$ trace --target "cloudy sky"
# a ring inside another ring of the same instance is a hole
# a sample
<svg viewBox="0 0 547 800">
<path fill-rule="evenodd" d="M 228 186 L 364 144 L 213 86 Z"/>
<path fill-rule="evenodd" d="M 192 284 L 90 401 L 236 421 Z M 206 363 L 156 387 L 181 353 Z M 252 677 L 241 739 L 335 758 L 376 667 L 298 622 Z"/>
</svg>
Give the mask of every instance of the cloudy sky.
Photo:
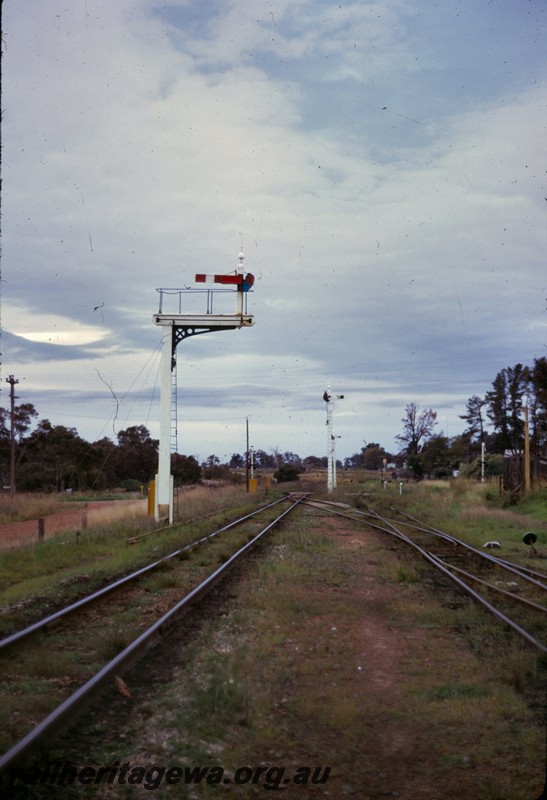
<svg viewBox="0 0 547 800">
<path fill-rule="evenodd" d="M 406 403 L 438 411 L 438 433 L 460 434 L 467 398 L 487 392 L 499 369 L 547 354 L 547 178 L 547 4 L 541 0 L 382 0 L 376 3 L 315 0 L 7 0 L 3 3 L 2 406 L 10 403 L 6 376 L 16 375 L 18 402 L 33 402 L 41 418 L 74 428 L 89 442 L 140 423 L 159 436 L 159 380 L 161 329 L 154 324 L 160 288 L 194 286 L 195 272 L 226 273 L 236 269 L 240 247 L 257 282 L 248 299 L 255 326 L 190 338 L 178 347 L 178 451 L 205 458 L 213 452 L 223 459 L 245 449 L 245 419 L 254 448 L 326 455 L 325 387 L 346 397 L 336 403 L 337 456 L 344 459 L 372 440 L 394 452 Z M 236 303 L 232 295 L 220 297 L 218 310 L 233 313 Z"/>
</svg>

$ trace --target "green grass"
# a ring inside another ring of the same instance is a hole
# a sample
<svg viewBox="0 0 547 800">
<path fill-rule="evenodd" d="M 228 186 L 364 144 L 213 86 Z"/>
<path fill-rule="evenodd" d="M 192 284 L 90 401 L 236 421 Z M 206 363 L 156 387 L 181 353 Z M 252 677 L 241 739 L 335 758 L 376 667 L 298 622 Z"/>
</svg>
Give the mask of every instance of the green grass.
<svg viewBox="0 0 547 800">
<path fill-rule="evenodd" d="M 251 692 L 245 675 L 243 654 L 231 655 L 216 652 L 207 656 L 200 665 L 201 679 L 191 697 L 187 712 L 196 725 L 199 721 L 203 736 L 208 738 L 218 736 L 227 723 L 245 726 L 249 723 L 252 704 Z"/>
<path fill-rule="evenodd" d="M 374 484 L 364 484 L 358 493 L 354 484 L 347 498 L 349 503 L 361 508 L 371 508 L 384 516 L 397 517 L 398 510 L 407 513 L 478 548 L 482 548 L 485 542 L 493 540 L 499 541 L 502 547 L 501 556 L 524 563 L 529 557 L 529 549 L 522 541 L 524 534 L 531 529 L 538 535 L 537 548 L 547 553 L 547 489 L 537 490 L 522 498 L 509 508 L 505 507 L 497 489 L 491 485 L 459 478 L 448 481 L 426 481 L 404 484 L 402 496 L 393 484 L 386 492 Z M 337 499 L 344 499 L 344 485 L 337 494 Z"/>
<path fill-rule="evenodd" d="M 528 515 L 544 525 L 547 518 L 547 488 L 534 490 L 519 500 L 515 510 L 520 514 Z"/>
<path fill-rule="evenodd" d="M 133 521 L 116 521 L 86 531 L 77 538 L 75 532 L 64 532 L 41 543 L 36 543 L 28 547 L 4 552 L 0 560 L 0 607 L 4 608 L 32 597 L 39 597 L 42 603 L 54 598 L 57 602 L 83 591 L 87 592 L 108 580 L 159 558 L 210 531 L 215 522 L 209 517 L 187 524 L 177 524 L 172 528 L 142 538 L 135 544 L 128 545 L 127 539 L 151 529 L 151 522 L 146 518 L 139 524 Z M 200 508 L 195 501 L 190 513 L 200 510 L 210 513 L 211 505 L 202 496 Z M 214 504 L 222 504 L 222 491 L 216 490 Z M 231 488 L 224 500 L 231 502 L 235 499 Z M 246 499 L 245 505 L 240 507 L 243 514 L 252 507 Z M 239 489 L 240 502 L 245 494 Z"/>
<path fill-rule="evenodd" d="M 485 687 L 474 684 L 465 684 L 449 684 L 437 687 L 426 694 L 428 699 L 442 701 L 463 698 L 483 698 L 489 696 L 489 691 Z"/>
</svg>

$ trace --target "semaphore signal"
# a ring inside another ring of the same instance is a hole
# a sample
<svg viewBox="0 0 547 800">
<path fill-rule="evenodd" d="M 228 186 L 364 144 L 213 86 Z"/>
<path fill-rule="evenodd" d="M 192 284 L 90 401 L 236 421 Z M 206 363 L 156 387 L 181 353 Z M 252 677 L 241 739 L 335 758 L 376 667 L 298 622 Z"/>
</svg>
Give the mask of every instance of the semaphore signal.
<svg viewBox="0 0 547 800">
<path fill-rule="evenodd" d="M 218 275 L 196 274 L 195 279 L 196 283 L 214 283 L 226 285 L 237 285 L 239 291 L 248 292 L 254 284 L 254 276 L 252 273 L 242 274 L 237 272 L 233 274 Z"/>
<path fill-rule="evenodd" d="M 333 397 L 330 385 L 323 394 L 323 400 L 325 401 L 327 410 L 327 464 L 328 468 L 327 473 L 327 489 L 330 494 L 337 487 L 336 468 L 335 443 L 335 436 L 333 432 L 334 399 L 344 399 L 344 395 L 337 395 Z"/>
<path fill-rule="evenodd" d="M 186 313 L 183 308 L 190 293 L 204 291 L 187 287 L 183 289 L 158 289 L 160 297 L 159 310 L 154 316 L 155 324 L 163 327 L 160 407 L 160 430 L 158 470 L 154 484 L 153 514 L 156 520 L 167 517 L 172 525 L 173 519 L 173 481 L 171 473 L 172 377 L 176 362 L 176 346 L 188 337 L 213 331 L 237 329 L 254 325 L 254 317 L 247 312 L 247 295 L 254 283 L 254 276 L 250 273 L 245 273 L 243 265 L 244 254 L 240 251 L 238 268 L 232 273 L 221 275 L 196 274 L 195 279 L 196 283 L 212 283 L 220 288 L 207 289 L 207 309 L 203 314 Z M 213 313 L 213 295 L 229 291 L 221 286 L 235 287 L 236 308 L 234 314 L 223 314 Z M 174 305 L 175 311 L 168 310 L 167 305 Z"/>
</svg>

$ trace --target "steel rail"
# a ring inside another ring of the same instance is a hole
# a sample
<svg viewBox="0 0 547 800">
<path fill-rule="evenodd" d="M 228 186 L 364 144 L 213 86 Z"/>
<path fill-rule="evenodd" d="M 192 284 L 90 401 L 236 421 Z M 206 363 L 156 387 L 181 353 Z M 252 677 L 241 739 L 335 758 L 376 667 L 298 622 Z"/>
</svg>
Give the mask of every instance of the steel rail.
<svg viewBox="0 0 547 800">
<path fill-rule="evenodd" d="M 150 530 L 138 535 L 131 537 L 127 537 L 125 540 L 127 544 L 134 544 L 139 542 L 143 539 L 160 532 L 167 530 L 172 530 L 176 527 L 190 524 L 210 517 L 222 513 L 228 513 L 238 507 L 234 506 L 230 508 L 219 508 L 207 514 L 185 519 L 178 519 L 175 523 Z"/>
<path fill-rule="evenodd" d="M 453 582 L 487 609 L 490 613 L 512 629 L 534 647 L 547 655 L 547 647 L 540 642 L 517 623 L 489 602 L 486 598 L 457 576 L 452 573 L 443 560 L 426 550 L 396 529 L 390 521 L 376 514 L 377 518 L 382 520 L 391 527 L 394 534 L 413 547 L 427 560 L 434 565 Z M 482 553 L 451 536 L 447 535 L 441 538 L 446 538 L 456 544 L 461 544 L 485 558 L 489 555 Z"/>
<path fill-rule="evenodd" d="M 184 552 L 188 551 L 200 546 L 217 535 L 247 520 L 289 498 L 287 495 L 248 514 L 231 522 L 219 529 L 198 539 L 143 567 L 111 583 L 99 590 L 59 610 L 15 633 L 0 640 L 0 652 L 4 649 L 88 604 L 98 600 L 105 595 L 132 581 L 137 579 Z"/>
<path fill-rule="evenodd" d="M 521 571 L 531 576 L 539 578 L 547 582 L 547 573 L 537 571 L 525 566 L 514 564 L 514 562 L 511 562 L 498 556 L 491 556 L 502 565 L 506 564 L 508 565 L 517 567 Z"/>
<path fill-rule="evenodd" d="M 389 529 L 367 521 L 367 525 L 398 538 L 415 549 L 426 559 L 475 600 L 486 608 L 490 613 L 512 629 L 530 644 L 547 655 L 547 647 L 537 640 L 527 631 L 490 603 L 484 596 L 479 593 L 444 566 L 442 560 L 425 550 L 400 531 L 388 520 L 377 514 L 374 517 L 388 524 Z M 348 518 L 355 522 L 360 521 L 346 514 L 332 510 L 318 508 L 326 513 L 334 514 Z"/>
<path fill-rule="evenodd" d="M 475 547 L 431 526 L 421 527 L 414 525 L 413 527 L 426 533 L 432 533 L 446 540 L 462 546 L 481 557 L 506 569 L 518 575 L 526 580 L 542 589 L 547 590 L 547 584 L 542 581 L 537 581 L 531 576 L 526 574 L 529 570 L 511 562 L 506 561 L 490 554 L 482 551 Z M 398 512 L 403 515 L 423 525 L 420 520 L 405 512 Z M 400 524 L 410 524 L 402 522 Z"/>
<path fill-rule="evenodd" d="M 230 568 L 269 531 L 278 524 L 305 499 L 305 495 L 293 501 L 291 506 L 264 528 L 197 586 L 186 595 L 173 607 L 141 634 L 128 646 L 68 698 L 7 752 L 0 757 L 0 776 L 29 754 L 46 734 L 53 734 L 63 726 L 69 716 L 72 722 L 75 717 L 92 698 L 97 695 L 108 680 L 126 672 L 146 654 L 159 640 L 166 627 L 186 612 L 187 607 L 198 600 L 221 579 Z"/>
<path fill-rule="evenodd" d="M 425 550 L 419 545 L 396 529 L 390 521 L 377 514 L 376 516 L 392 527 L 396 534 L 421 553 L 424 558 L 437 565 L 442 572 L 487 609 L 493 615 L 516 632 L 530 644 L 547 654 L 547 647 L 540 642 L 527 631 L 488 601 L 484 596 L 477 592 L 468 584 L 449 571 L 452 569 L 459 572 L 463 571 L 445 562 L 439 557 Z M 442 537 L 454 544 L 461 545 L 482 557 L 488 560 L 488 555 L 447 534 L 439 531 Z M 524 575 L 520 576 L 537 585 L 543 585 Z M 475 576 L 470 576 L 475 580 L 485 583 Z M 512 568 L 505 566 L 508 571 L 515 572 Z M 538 606 L 542 611 L 544 607 Z"/>
<path fill-rule="evenodd" d="M 488 582 L 457 566 L 450 564 L 442 559 L 439 559 L 447 568 L 464 575 L 474 581 L 481 584 L 490 589 L 509 597 L 518 602 L 529 607 L 544 613 L 547 613 L 547 607 L 541 605 L 519 595 Z"/>
<path fill-rule="evenodd" d="M 430 529 L 421 527 L 411 523 L 400 521 L 400 524 L 413 528 L 418 531 L 431 534 L 437 536 L 450 543 L 461 546 L 493 564 L 514 574 L 543 590 L 547 590 L 547 584 L 534 578 L 534 574 L 543 578 L 547 577 L 514 563 L 497 557 L 489 553 L 486 553 L 459 539 L 450 535 L 432 528 Z"/>
<path fill-rule="evenodd" d="M 484 596 L 477 592 L 470 586 L 447 569 L 443 565 L 442 561 L 432 554 L 428 554 L 409 540 L 408 541 L 420 551 L 421 551 L 425 558 L 438 566 L 444 574 L 482 605 L 494 616 L 513 630 L 530 644 L 543 653 L 547 655 L 547 647 L 540 642 L 521 626 L 498 609 L 487 600 Z"/>
<path fill-rule="evenodd" d="M 411 515 L 401 511 L 402 515 L 414 520 L 414 523 L 405 522 L 401 520 L 397 520 L 398 524 L 413 528 L 418 531 L 436 536 L 455 545 L 460 546 L 472 552 L 476 555 L 506 570 L 515 574 L 542 589 L 547 591 L 547 584 L 536 580 L 531 576 L 536 575 L 539 577 L 547 578 L 544 574 L 538 573 L 516 564 L 496 557 L 489 553 L 486 553 L 447 533 L 431 526 L 423 527 L 424 523 Z M 375 512 L 364 512 L 358 509 L 351 509 L 355 513 L 367 517 L 371 517 L 377 519 L 388 520 Z"/>
</svg>

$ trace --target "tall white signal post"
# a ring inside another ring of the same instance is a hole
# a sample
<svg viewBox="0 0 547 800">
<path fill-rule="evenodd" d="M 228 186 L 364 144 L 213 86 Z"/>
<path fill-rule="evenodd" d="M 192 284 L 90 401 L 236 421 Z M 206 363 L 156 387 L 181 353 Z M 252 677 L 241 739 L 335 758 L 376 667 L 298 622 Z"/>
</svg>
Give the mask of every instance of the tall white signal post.
<svg viewBox="0 0 547 800">
<path fill-rule="evenodd" d="M 337 485 L 336 476 L 335 438 L 333 431 L 334 397 L 329 386 L 323 395 L 323 399 L 326 403 L 327 411 L 327 466 L 328 470 L 327 475 L 327 489 L 329 493 L 333 492 Z M 344 395 L 336 395 L 336 399 L 344 399 Z"/>
<path fill-rule="evenodd" d="M 195 279 L 197 283 L 214 283 L 216 288 L 184 289 L 158 289 L 160 297 L 159 310 L 154 316 L 155 325 L 163 326 L 160 410 L 160 432 L 158 470 L 155 481 L 154 516 L 156 521 L 167 518 L 172 525 L 174 516 L 173 491 L 173 480 L 171 472 L 171 444 L 173 373 L 176 363 L 176 348 L 179 343 L 191 336 L 222 330 L 230 330 L 253 326 L 255 317 L 247 313 L 247 295 L 254 282 L 254 276 L 250 273 L 245 273 L 243 265 L 244 255 L 240 252 L 238 267 L 234 272 L 222 275 L 196 274 Z M 220 293 L 236 293 L 236 313 L 216 314 L 213 310 L 214 301 Z M 183 304 L 193 294 L 205 294 L 207 299 L 206 314 L 183 313 Z"/>
</svg>

